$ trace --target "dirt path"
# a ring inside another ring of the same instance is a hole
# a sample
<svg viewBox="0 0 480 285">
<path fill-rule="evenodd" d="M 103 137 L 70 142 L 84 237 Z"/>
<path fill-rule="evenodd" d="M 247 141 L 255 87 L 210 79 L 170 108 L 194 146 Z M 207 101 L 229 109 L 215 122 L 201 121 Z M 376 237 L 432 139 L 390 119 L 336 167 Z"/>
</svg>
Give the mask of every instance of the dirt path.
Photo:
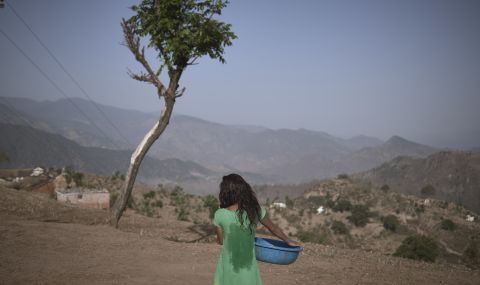
<svg viewBox="0 0 480 285">
<path fill-rule="evenodd" d="M 0 215 L 0 284 L 210 284 L 219 251 L 219 246 L 207 243 L 180 243 L 133 232 L 126 232 L 103 225 L 88 225 L 34 221 L 8 215 Z M 360 251 L 344 250 L 317 245 L 307 245 L 307 248 L 292 266 L 278 266 L 260 263 L 261 274 L 265 284 L 423 284 L 478 284 L 480 273 L 461 266 L 437 264 L 429 264 Z"/>
</svg>

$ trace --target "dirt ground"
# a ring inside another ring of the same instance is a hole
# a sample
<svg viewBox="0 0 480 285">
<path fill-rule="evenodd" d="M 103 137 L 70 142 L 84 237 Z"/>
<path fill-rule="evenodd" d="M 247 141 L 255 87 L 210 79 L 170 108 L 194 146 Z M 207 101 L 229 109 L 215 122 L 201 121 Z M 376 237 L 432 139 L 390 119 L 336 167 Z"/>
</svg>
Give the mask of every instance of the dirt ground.
<svg viewBox="0 0 480 285">
<path fill-rule="evenodd" d="M 34 196 L 27 196 L 19 191 L 0 189 L 0 284 L 211 284 L 212 278 L 220 247 L 213 243 L 188 243 L 171 241 L 178 239 L 190 239 L 194 237 L 190 224 L 143 217 L 129 211 L 118 230 L 103 224 L 104 211 L 88 211 L 69 206 L 59 206 L 53 201 Z M 435 284 L 479 284 L 480 272 L 463 266 L 447 264 L 432 264 L 391 257 L 372 252 L 342 249 L 306 243 L 304 251 L 294 264 L 287 266 L 259 263 L 264 284 Z"/>
</svg>

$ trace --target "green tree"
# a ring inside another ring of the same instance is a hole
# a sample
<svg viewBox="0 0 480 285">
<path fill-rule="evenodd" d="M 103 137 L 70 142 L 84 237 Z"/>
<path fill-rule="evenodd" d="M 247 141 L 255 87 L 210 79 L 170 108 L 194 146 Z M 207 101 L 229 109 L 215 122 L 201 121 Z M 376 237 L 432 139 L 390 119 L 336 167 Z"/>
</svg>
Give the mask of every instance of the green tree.
<svg viewBox="0 0 480 285">
<path fill-rule="evenodd" d="M 150 148 L 167 127 L 177 98 L 184 94 L 185 88 L 179 89 L 180 78 L 188 66 L 195 64 L 199 58 L 206 56 L 224 63 L 224 48 L 231 45 L 236 36 L 231 30 L 231 25 L 218 20 L 213 17 L 221 14 L 222 10 L 228 4 L 228 0 L 143 0 L 139 5 L 131 6 L 135 14 L 127 20 L 123 19 L 121 24 L 126 45 L 143 68 L 144 72 L 136 73 L 129 71 L 129 75 L 136 80 L 152 84 L 156 89 L 157 96 L 162 99 L 164 105 L 159 119 L 133 152 L 123 188 L 111 212 L 111 222 L 116 228 L 125 209 L 133 188 L 141 162 Z M 145 48 L 141 44 L 141 38 L 147 38 L 149 48 L 153 48 L 160 62 L 159 68 L 155 70 L 145 57 Z M 169 83 L 164 85 L 161 74 L 165 68 Z"/>
</svg>

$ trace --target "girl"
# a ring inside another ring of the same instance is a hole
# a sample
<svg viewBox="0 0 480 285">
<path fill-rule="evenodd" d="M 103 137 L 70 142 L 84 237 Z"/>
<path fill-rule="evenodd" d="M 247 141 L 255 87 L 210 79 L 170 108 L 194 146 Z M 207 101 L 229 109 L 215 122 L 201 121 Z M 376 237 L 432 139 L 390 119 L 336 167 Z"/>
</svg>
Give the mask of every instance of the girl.
<svg viewBox="0 0 480 285">
<path fill-rule="evenodd" d="M 224 176 L 220 185 L 220 191 L 219 195 L 220 207 L 215 213 L 213 223 L 216 227 L 217 241 L 219 244 L 223 245 L 217 265 L 214 277 L 214 285 L 261 285 L 262 283 L 255 255 L 254 240 L 256 227 L 259 221 L 273 234 L 286 242 L 291 246 L 298 246 L 299 244 L 291 240 L 283 233 L 281 229 L 272 223 L 266 215 L 266 209 L 260 206 L 254 192 L 248 183 L 239 174 L 231 174 Z"/>
</svg>

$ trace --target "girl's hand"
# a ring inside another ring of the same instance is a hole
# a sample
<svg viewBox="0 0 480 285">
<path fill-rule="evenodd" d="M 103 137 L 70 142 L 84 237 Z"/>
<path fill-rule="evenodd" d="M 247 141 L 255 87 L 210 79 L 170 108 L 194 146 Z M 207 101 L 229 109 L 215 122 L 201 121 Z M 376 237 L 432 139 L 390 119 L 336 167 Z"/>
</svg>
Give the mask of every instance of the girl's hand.
<svg viewBox="0 0 480 285">
<path fill-rule="evenodd" d="M 286 241 L 288 245 L 293 247 L 300 246 L 301 246 L 301 244 L 295 241 L 289 240 Z"/>
</svg>

